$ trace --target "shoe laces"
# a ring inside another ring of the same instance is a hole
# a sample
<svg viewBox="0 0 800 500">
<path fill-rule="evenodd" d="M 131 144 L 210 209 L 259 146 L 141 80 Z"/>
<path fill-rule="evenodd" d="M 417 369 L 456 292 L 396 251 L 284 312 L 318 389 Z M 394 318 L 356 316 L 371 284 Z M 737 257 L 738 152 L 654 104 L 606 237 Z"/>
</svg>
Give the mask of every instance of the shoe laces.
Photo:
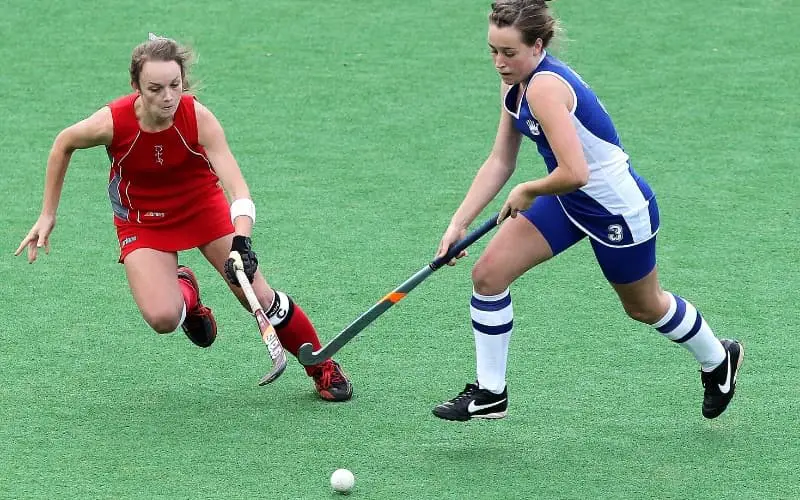
<svg viewBox="0 0 800 500">
<path fill-rule="evenodd" d="M 704 388 L 705 387 L 711 382 L 712 377 L 711 372 L 706 372 L 702 370 L 699 370 L 701 374 L 701 382 Z"/>
<path fill-rule="evenodd" d="M 704 387 L 708 386 L 708 385 L 716 380 L 720 377 L 719 372 L 719 368 L 715 368 L 715 369 L 709 372 L 700 370 L 701 376 L 701 382 Z"/>
<path fill-rule="evenodd" d="M 470 383 L 466 385 L 464 390 L 451 400 L 451 402 L 455 403 L 465 399 L 470 399 L 479 388 L 477 384 Z"/>
<path fill-rule="evenodd" d="M 320 366 L 315 376 L 321 387 L 326 389 L 337 383 L 347 382 L 339 367 L 335 362 L 328 360 Z"/>
</svg>

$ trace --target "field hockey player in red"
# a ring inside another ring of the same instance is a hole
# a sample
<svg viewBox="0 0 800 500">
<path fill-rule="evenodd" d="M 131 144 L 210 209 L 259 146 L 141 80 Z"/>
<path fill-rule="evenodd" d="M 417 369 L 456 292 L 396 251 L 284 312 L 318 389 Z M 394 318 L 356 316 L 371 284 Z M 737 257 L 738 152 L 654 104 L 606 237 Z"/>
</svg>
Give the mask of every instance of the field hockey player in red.
<svg viewBox="0 0 800 500">
<path fill-rule="evenodd" d="M 303 342 L 321 348 L 317 333 L 304 312 L 286 293 L 271 288 L 259 270 L 256 256 L 251 247 L 251 232 L 257 213 L 247 185 L 226 140 L 224 131 L 214 114 L 189 93 L 187 77 L 192 54 L 174 40 L 153 35 L 134 49 L 129 70 L 133 92 L 102 107 L 89 117 L 70 126 L 58 133 L 48 157 L 41 215 L 15 252 L 17 256 L 27 249 L 28 262 L 34 262 L 41 248 L 49 252 L 49 239 L 55 225 L 57 209 L 69 161 L 75 150 L 105 145 L 111 162 L 108 190 L 121 251 L 119 261 L 123 263 L 134 299 L 146 323 L 158 333 L 170 333 L 181 327 L 191 341 L 201 347 L 210 347 L 218 332 L 212 311 L 202 303 L 197 279 L 190 268 L 178 265 L 178 252 L 196 248 L 223 277 L 244 307 L 251 310 L 237 279 L 231 252 L 236 252 L 242 257 L 236 267 L 243 270 L 285 349 L 295 355 Z M 352 384 L 336 362 L 330 359 L 305 368 L 321 397 L 331 402 L 351 399 Z"/>
</svg>

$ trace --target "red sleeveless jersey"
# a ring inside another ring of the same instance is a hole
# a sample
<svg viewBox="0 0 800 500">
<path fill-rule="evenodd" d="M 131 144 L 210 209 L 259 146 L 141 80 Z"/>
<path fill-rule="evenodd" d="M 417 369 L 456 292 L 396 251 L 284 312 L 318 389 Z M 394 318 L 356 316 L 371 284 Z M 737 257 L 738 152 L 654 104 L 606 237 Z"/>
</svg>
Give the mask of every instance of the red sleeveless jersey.
<svg viewBox="0 0 800 500">
<path fill-rule="evenodd" d="M 142 131 L 135 115 L 134 103 L 139 94 L 131 94 L 109 103 L 113 120 L 113 140 L 107 151 L 112 162 L 109 180 L 109 194 L 117 226 L 127 224 L 168 225 L 178 222 L 190 212 L 189 208 L 200 199 L 207 198 L 220 190 L 218 177 L 214 172 L 204 149 L 198 142 L 198 131 L 193 95 L 183 95 L 177 108 L 172 126 L 160 132 L 153 133 Z"/>
<path fill-rule="evenodd" d="M 123 262 L 128 254 L 139 248 L 148 248 L 168 252 L 175 252 L 201 246 L 233 232 L 227 199 L 203 147 L 198 143 L 198 130 L 193 96 L 183 95 L 174 116 L 173 125 L 164 131 L 152 133 L 141 130 L 135 114 L 134 103 L 139 95 L 131 94 L 109 103 L 113 120 L 113 140 L 107 149 L 111 164 L 108 191 L 112 206 L 121 251 L 119 261 Z"/>
</svg>

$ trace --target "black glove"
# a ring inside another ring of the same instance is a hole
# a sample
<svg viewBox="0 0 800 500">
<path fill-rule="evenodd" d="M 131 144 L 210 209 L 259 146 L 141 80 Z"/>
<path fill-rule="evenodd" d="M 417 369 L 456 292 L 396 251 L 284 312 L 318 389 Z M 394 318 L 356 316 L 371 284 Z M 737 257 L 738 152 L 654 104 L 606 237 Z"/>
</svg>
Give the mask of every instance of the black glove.
<svg viewBox="0 0 800 500">
<path fill-rule="evenodd" d="M 254 281 L 254 276 L 258 266 L 257 258 L 251 247 L 251 237 L 236 235 L 233 239 L 231 251 L 235 251 L 240 254 L 243 265 L 244 271 L 250 283 Z M 225 263 L 225 273 L 230 283 L 237 286 L 241 286 L 236 276 L 233 259 L 229 258 Z"/>
</svg>

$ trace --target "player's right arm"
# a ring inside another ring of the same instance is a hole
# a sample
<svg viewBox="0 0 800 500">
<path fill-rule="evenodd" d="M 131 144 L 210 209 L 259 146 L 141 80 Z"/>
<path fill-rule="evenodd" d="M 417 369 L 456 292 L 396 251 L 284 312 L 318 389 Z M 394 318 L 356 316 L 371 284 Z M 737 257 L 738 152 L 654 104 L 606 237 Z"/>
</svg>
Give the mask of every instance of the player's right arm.
<svg viewBox="0 0 800 500">
<path fill-rule="evenodd" d="M 437 252 L 437 257 L 445 255 L 450 246 L 465 236 L 467 228 L 487 205 L 492 201 L 512 175 L 515 169 L 522 136 L 515 128 L 512 117 L 505 110 L 501 103 L 501 114 L 494 144 L 488 157 L 478 171 L 464 199 L 452 218 L 450 223 L 441 240 Z M 510 87 L 501 82 L 501 101 Z M 468 255 L 465 250 L 457 258 Z M 452 261 L 448 264 L 453 265 L 456 261 Z"/>
<path fill-rule="evenodd" d="M 38 219 L 14 254 L 19 256 L 27 246 L 28 261 L 32 263 L 36 260 L 38 249 L 44 247 L 49 254 L 49 236 L 55 225 L 56 215 L 66 173 L 72 155 L 76 149 L 85 149 L 101 145 L 110 145 L 113 138 L 113 122 L 110 108 L 103 107 L 89 117 L 66 128 L 58 134 L 52 146 L 47 162 L 42 209 Z"/>
</svg>

